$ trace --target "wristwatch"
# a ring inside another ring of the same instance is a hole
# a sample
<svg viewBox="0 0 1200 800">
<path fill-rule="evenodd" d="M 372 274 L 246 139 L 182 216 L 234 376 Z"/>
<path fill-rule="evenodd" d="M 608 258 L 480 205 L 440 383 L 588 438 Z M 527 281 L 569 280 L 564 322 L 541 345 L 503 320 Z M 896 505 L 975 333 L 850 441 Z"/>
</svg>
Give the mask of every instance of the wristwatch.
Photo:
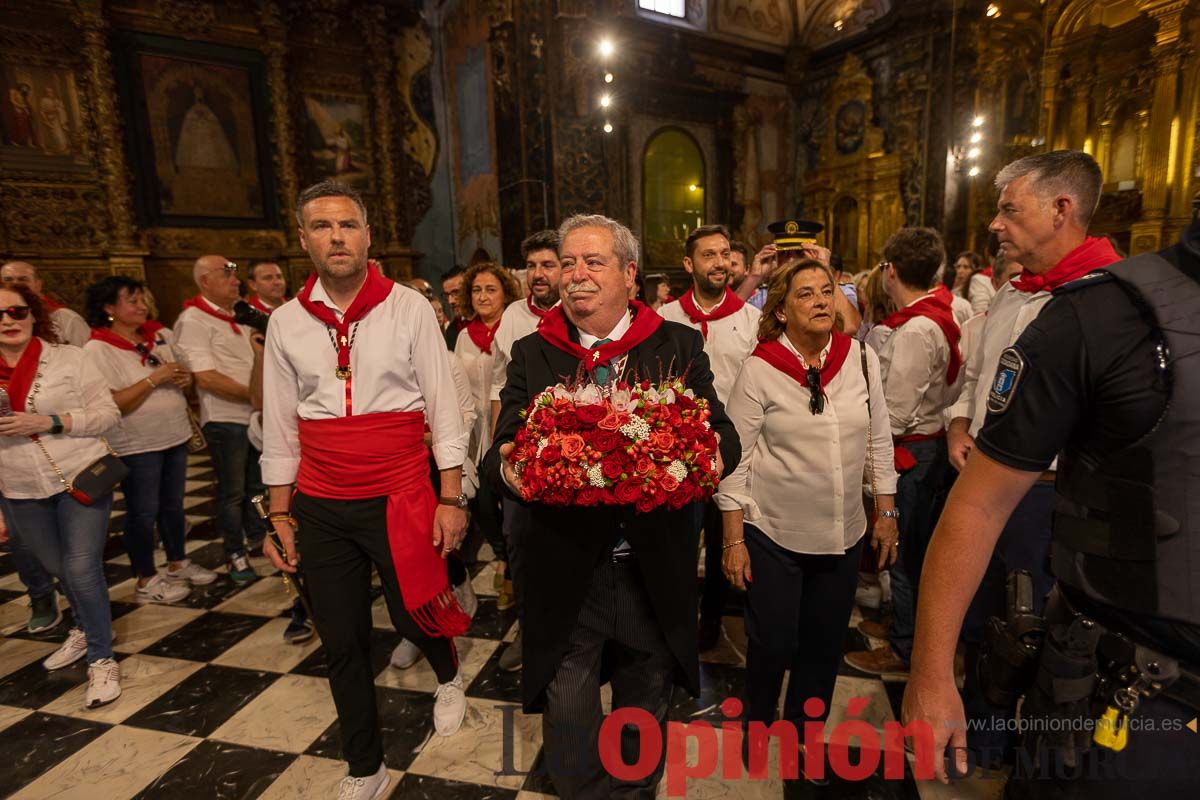
<svg viewBox="0 0 1200 800">
<path fill-rule="evenodd" d="M 466 509 L 468 506 L 468 499 L 466 495 L 462 493 L 453 497 L 438 497 L 438 504 L 456 507 L 460 509 Z"/>
<path fill-rule="evenodd" d="M 899 519 L 900 515 L 900 511 L 897 508 L 892 510 L 886 510 L 880 512 L 879 516 L 884 518 Z"/>
</svg>

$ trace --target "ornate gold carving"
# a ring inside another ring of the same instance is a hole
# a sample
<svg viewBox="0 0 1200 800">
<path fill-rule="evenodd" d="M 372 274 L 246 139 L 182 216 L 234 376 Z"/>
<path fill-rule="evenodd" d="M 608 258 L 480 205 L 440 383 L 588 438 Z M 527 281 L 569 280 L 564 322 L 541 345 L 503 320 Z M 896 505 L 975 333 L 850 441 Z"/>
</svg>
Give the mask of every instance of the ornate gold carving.
<svg viewBox="0 0 1200 800">
<path fill-rule="evenodd" d="M 196 0 L 157 0 L 156 7 L 158 15 L 163 18 L 171 20 L 173 25 L 187 32 L 198 33 L 206 32 L 213 27 L 216 21 L 216 12 L 213 4 Z"/>
<path fill-rule="evenodd" d="M 392 151 L 393 133 L 391 103 L 391 61 L 387 38 L 387 19 L 383 6 L 369 5 L 358 10 L 357 16 L 370 56 L 371 78 L 371 92 L 373 109 L 372 126 L 374 130 L 377 149 L 377 172 L 384 211 L 384 246 L 391 245 L 395 242 L 399 213 L 396 195 L 395 169 Z"/>
<path fill-rule="evenodd" d="M 410 123 L 403 137 L 402 144 L 405 152 L 421 166 L 426 176 L 432 175 L 437 149 L 436 134 L 421 118 L 413 102 L 412 84 L 415 77 L 430 65 L 432 57 L 432 44 L 427 34 L 418 27 L 408 27 L 401 31 L 394 44 L 394 50 L 397 66 L 397 86 Z"/>
<path fill-rule="evenodd" d="M 4 202 L 0 204 L 0 223 L 7 233 L 5 250 L 14 253 L 65 253 L 98 252 L 109 243 L 108 230 L 103 193 L 95 186 L 72 186 L 7 184 L 4 188 Z"/>
<path fill-rule="evenodd" d="M 184 258 L 193 258 L 206 253 L 219 253 L 230 257 L 248 255 L 258 257 L 277 257 L 285 251 L 287 241 L 283 231 L 271 230 L 234 231 L 228 230 L 177 228 L 158 228 L 147 231 L 148 246 L 155 257 Z"/>
<path fill-rule="evenodd" d="M 289 245 L 296 246 L 296 235 L 293 223 L 298 187 L 293 135 L 289 103 L 286 32 L 281 26 L 281 16 L 278 6 L 272 2 L 265 2 L 261 8 L 260 21 L 267 40 L 264 48 L 267 59 L 267 84 L 272 113 L 272 158 L 274 162 L 284 226 Z"/>
<path fill-rule="evenodd" d="M 109 224 L 104 228 L 110 228 L 114 245 L 123 248 L 137 246 L 129 182 L 130 178 L 126 165 L 107 36 L 108 24 L 102 12 L 100 0 L 79 0 L 77 22 L 84 35 L 85 78 L 94 109 L 92 119 L 96 129 L 101 172 L 106 194 L 105 198 Z"/>
</svg>

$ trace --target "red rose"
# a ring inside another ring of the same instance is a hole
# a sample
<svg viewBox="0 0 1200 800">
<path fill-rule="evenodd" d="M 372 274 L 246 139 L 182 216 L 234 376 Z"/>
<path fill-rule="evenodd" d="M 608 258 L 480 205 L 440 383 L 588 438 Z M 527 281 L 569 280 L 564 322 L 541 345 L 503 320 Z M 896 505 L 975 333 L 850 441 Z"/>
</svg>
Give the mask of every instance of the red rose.
<svg viewBox="0 0 1200 800">
<path fill-rule="evenodd" d="M 680 486 L 680 482 L 674 476 L 664 471 L 659 477 L 658 481 L 663 490 L 669 493 L 675 492 Z"/>
<path fill-rule="evenodd" d="M 615 431 L 625 424 L 629 421 L 629 415 L 624 413 L 610 412 L 597 422 L 598 427 L 604 430 Z"/>
<path fill-rule="evenodd" d="M 643 496 L 642 480 L 638 478 L 630 478 L 616 485 L 614 492 L 616 498 L 620 503 L 625 504 L 633 503 Z"/>
<path fill-rule="evenodd" d="M 586 444 L 582 436 L 575 434 L 570 434 L 562 438 L 560 442 L 561 451 L 563 456 L 568 459 L 573 460 L 577 459 L 584 449 Z"/>
<path fill-rule="evenodd" d="M 648 458 L 643 457 L 638 459 L 634 470 L 639 474 L 645 475 L 653 470 L 653 462 Z"/>
<path fill-rule="evenodd" d="M 648 496 L 644 496 L 636 502 L 636 510 L 640 513 L 649 513 L 659 506 L 659 499 Z"/>
<path fill-rule="evenodd" d="M 589 486 L 582 489 L 577 493 L 575 500 L 575 505 L 588 506 L 594 506 L 600 504 L 604 493 L 598 488 Z"/>
<path fill-rule="evenodd" d="M 568 411 L 557 417 L 555 423 L 558 430 L 563 431 L 573 431 L 578 430 L 580 426 L 580 422 L 576 414 Z"/>
<path fill-rule="evenodd" d="M 622 443 L 622 437 L 617 433 L 613 431 L 603 430 L 599 430 L 591 438 L 591 445 L 597 450 L 602 453 L 607 453 L 618 448 Z"/>
<path fill-rule="evenodd" d="M 658 430 L 651 434 L 650 441 L 652 448 L 663 453 L 669 452 L 675 443 L 675 436 L 667 430 Z"/>
<path fill-rule="evenodd" d="M 584 405 L 576 407 L 576 415 L 580 423 L 587 425 L 592 425 L 598 422 L 607 415 L 608 411 L 607 407 L 602 404 L 596 404 L 592 405 Z"/>
<path fill-rule="evenodd" d="M 559 445 L 553 444 L 549 444 L 543 448 L 540 456 L 540 460 L 546 463 L 551 464 L 558 462 L 562 457 L 562 451 Z"/>
<path fill-rule="evenodd" d="M 601 471 L 604 477 L 610 480 L 618 480 L 624 471 L 625 473 L 625 467 L 620 461 L 612 459 L 605 459 L 601 465 Z"/>
</svg>

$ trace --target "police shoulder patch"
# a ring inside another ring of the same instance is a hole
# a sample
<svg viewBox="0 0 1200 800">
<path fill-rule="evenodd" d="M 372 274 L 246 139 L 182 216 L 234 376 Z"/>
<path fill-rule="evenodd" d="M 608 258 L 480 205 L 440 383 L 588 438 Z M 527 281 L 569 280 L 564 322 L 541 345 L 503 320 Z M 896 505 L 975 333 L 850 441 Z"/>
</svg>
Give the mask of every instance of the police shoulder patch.
<svg viewBox="0 0 1200 800">
<path fill-rule="evenodd" d="M 997 371 L 991 388 L 988 395 L 987 408 L 990 413 L 1000 414 L 1005 412 L 1009 406 L 1025 370 L 1027 362 L 1019 349 L 1013 345 L 1002 352 L 999 358 Z"/>
</svg>

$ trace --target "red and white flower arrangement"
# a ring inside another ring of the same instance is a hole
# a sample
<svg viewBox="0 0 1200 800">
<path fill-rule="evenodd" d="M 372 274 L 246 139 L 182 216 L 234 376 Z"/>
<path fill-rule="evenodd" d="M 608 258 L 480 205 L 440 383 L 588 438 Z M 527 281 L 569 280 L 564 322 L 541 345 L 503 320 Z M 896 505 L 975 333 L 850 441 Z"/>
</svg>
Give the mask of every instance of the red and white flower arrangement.
<svg viewBox="0 0 1200 800">
<path fill-rule="evenodd" d="M 544 390 L 522 414 L 526 423 L 518 430 L 509 459 L 519 476 L 523 499 L 559 506 L 634 505 L 642 514 L 664 506 L 674 510 L 693 502 L 709 500 L 719 481 L 716 459 L 718 442 L 708 420 L 711 413 L 706 399 L 697 397 L 678 377 L 655 384 L 648 380 L 632 383 L 619 382 L 605 386 L 584 382 L 572 388 L 561 383 Z"/>
</svg>

